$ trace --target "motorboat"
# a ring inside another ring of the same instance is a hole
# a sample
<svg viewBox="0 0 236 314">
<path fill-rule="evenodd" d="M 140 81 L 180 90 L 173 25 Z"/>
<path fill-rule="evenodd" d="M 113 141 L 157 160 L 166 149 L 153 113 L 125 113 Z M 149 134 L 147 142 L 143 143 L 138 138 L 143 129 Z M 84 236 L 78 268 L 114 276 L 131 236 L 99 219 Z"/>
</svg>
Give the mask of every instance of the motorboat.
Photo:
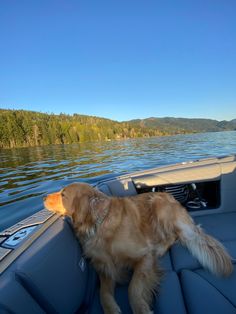
<svg viewBox="0 0 236 314">
<path fill-rule="evenodd" d="M 235 269 L 236 255 L 236 155 L 210 158 L 169 165 L 114 177 L 97 182 L 96 187 L 107 195 L 120 197 L 136 195 L 141 193 L 162 191 L 170 193 L 186 208 L 195 221 L 208 233 L 221 241 L 232 257 L 234 268 L 232 275 L 226 278 L 217 277 L 201 267 L 195 258 L 179 243 L 175 243 L 161 259 L 161 263 L 164 273 L 159 292 L 155 295 L 152 306 L 154 314 L 201 314 L 205 313 L 224 314 L 236 313 L 236 273 Z M 0 233 L 0 313 L 40 314 L 45 313 L 54 313 L 70 314 L 74 313 L 97 314 L 103 313 L 99 298 L 99 281 L 96 273 L 89 260 L 85 259 L 79 240 L 75 236 L 69 219 L 61 217 L 44 209 L 42 200 L 42 210 L 8 228 Z M 117 284 L 115 295 L 116 300 L 124 314 L 132 313 L 128 299 L 128 284 Z"/>
</svg>

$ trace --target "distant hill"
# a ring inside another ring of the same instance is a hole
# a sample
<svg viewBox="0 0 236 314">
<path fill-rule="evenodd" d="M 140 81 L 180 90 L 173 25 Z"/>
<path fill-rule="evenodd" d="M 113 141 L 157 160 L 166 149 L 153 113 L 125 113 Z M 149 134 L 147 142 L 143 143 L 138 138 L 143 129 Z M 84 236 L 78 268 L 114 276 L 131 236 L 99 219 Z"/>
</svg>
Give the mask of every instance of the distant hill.
<svg viewBox="0 0 236 314">
<path fill-rule="evenodd" d="M 229 121 L 219 121 L 207 119 L 195 119 L 173 118 L 169 117 L 165 118 L 154 118 L 142 119 L 120 122 L 98 117 L 75 114 L 71 115 L 62 114 L 58 115 L 22 110 L 6 110 L 0 109 L 0 148 L 26 147 L 31 146 L 38 146 L 56 144 L 66 144 L 92 141 L 115 140 L 140 137 L 146 137 L 201 132 L 236 130 L 236 119 Z"/>
<path fill-rule="evenodd" d="M 209 119 L 198 119 L 176 118 L 168 117 L 162 118 L 158 118 L 152 117 L 145 119 L 139 119 L 127 121 L 130 124 L 134 126 L 139 127 L 154 129 L 158 129 L 162 132 L 167 132 L 172 134 L 188 132 L 194 133 L 199 132 L 213 132 L 217 131 L 236 130 L 236 119 L 229 121 L 220 121 Z"/>
<path fill-rule="evenodd" d="M 78 143 L 92 141 L 117 140 L 122 139 L 140 137 L 148 137 L 152 136 L 163 135 L 159 130 L 143 128 L 124 122 L 123 123 L 99 117 L 82 115 L 77 114 L 71 115 L 62 114 L 58 115 L 22 110 L 6 110 L 0 109 L 0 148 L 26 147 L 31 146 L 38 146 L 54 144 L 65 144 Z"/>
</svg>

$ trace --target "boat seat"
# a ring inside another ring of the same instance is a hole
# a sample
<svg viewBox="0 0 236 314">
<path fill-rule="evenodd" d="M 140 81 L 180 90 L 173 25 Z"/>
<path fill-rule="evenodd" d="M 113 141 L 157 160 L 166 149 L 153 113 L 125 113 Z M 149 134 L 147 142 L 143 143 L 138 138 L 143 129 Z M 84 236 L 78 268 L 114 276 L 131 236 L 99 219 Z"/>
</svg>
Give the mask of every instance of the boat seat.
<svg viewBox="0 0 236 314">
<path fill-rule="evenodd" d="M 228 278 L 222 278 L 215 276 L 204 270 L 194 257 L 183 247 L 179 244 L 175 244 L 166 255 L 162 258 L 161 262 L 162 266 L 165 270 L 165 274 L 163 278 L 159 294 L 157 294 L 154 300 L 153 309 L 155 314 L 172 314 L 174 313 L 183 314 L 187 313 L 192 314 L 200 314 L 204 313 L 213 314 L 236 314 L 236 267 L 234 267 L 234 273 Z M 228 250 L 233 258 L 236 259 L 236 212 L 219 214 L 199 216 L 195 218 L 196 223 L 201 225 L 204 230 L 222 242 Z M 128 297 L 128 287 L 118 285 L 116 289 L 116 299 L 123 313 L 131 314 L 132 312 L 129 306 Z M 97 289 L 89 314 L 103 314 L 99 299 L 99 289 Z"/>
<path fill-rule="evenodd" d="M 167 271 L 163 279 L 163 282 L 159 294 L 156 296 L 154 304 L 154 313 L 167 313 L 165 314 L 181 313 L 186 314 L 184 302 L 178 277 L 176 273 L 172 271 Z M 121 309 L 122 313 L 127 314 L 133 314 L 129 304 L 128 296 L 128 292 L 127 285 L 117 285 L 115 293 L 115 298 L 117 302 Z M 89 314 L 103 314 L 102 308 L 100 304 L 99 295 L 99 287 L 98 287 L 90 309 Z"/>
<path fill-rule="evenodd" d="M 180 276 L 180 280 L 185 301 L 186 306 L 188 313 L 195 314 L 206 313 L 223 314 L 221 313 L 227 314 L 236 313 L 236 270 L 234 266 L 234 271 L 232 275 L 228 278 L 219 278 L 202 269 L 194 270 L 196 271 L 185 270 L 181 271 Z"/>
<path fill-rule="evenodd" d="M 200 265 L 185 248 L 177 244 L 172 247 L 170 251 L 170 254 L 174 270 L 178 273 L 188 313 L 200 314 L 201 313 L 236 313 L 236 267 L 235 263 L 236 259 L 236 212 L 200 216 L 195 218 L 195 222 L 201 225 L 206 232 L 222 242 L 232 257 L 234 264 L 234 272 L 229 278 L 220 278 L 203 269 Z"/>
<path fill-rule="evenodd" d="M 57 313 L 68 314 L 103 314 L 99 299 L 99 285 L 95 271 L 83 257 L 82 251 L 67 221 L 59 219 L 34 242 L 1 276 L 0 281 L 0 313 L 34 313 L 39 314 L 46 313 L 53 314 Z M 220 278 L 212 275 L 201 267 L 185 248 L 176 243 L 159 262 L 165 271 L 159 293 L 154 297 L 153 310 L 155 314 L 200 314 L 204 313 L 229 314 L 236 314 L 236 271 L 228 278 Z M 231 213 L 219 214 L 195 217 L 195 221 L 207 232 L 223 242 L 234 258 L 236 250 L 236 212 Z M 124 314 L 131 314 L 128 298 L 128 285 L 117 285 L 115 293 L 116 299 Z"/>
<path fill-rule="evenodd" d="M 211 235 L 223 243 L 226 248 L 232 257 L 236 259 L 236 212 L 228 212 L 230 213 L 225 213 L 209 215 L 199 216 L 194 219 L 197 224 L 201 225 L 205 232 Z M 179 244 L 175 244 L 170 251 L 171 260 L 172 260 L 173 269 L 177 272 L 181 271 L 183 269 L 188 269 L 193 270 L 197 269 L 201 267 L 197 260 L 189 253 L 187 249 Z"/>
<path fill-rule="evenodd" d="M 31 245 L 29 249 L 18 258 L 1 277 L 0 284 L 0 313 L 33 313 L 38 314 L 45 313 L 54 314 L 58 313 L 65 314 L 76 313 L 79 309 L 83 312 L 83 308 L 86 308 L 86 302 L 91 299 L 91 286 L 94 291 L 94 270 L 91 270 L 87 262 L 84 258 L 79 244 L 74 235 L 69 224 L 62 219 L 58 219 L 48 230 Z"/>
</svg>

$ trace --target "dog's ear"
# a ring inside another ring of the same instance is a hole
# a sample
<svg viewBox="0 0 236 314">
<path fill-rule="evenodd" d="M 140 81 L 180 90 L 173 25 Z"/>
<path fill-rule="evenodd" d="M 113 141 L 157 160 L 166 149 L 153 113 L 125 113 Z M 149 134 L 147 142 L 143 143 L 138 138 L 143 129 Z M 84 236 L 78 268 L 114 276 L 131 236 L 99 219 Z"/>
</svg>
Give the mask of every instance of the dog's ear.
<svg viewBox="0 0 236 314">
<path fill-rule="evenodd" d="M 76 196 L 73 201 L 72 206 L 72 215 L 71 215 L 73 223 L 74 228 L 77 234 L 79 234 L 83 236 L 87 236 L 93 233 L 95 221 L 94 215 L 90 207 L 90 203 L 88 197 L 84 197 L 80 198 Z"/>
<path fill-rule="evenodd" d="M 110 201 L 110 198 L 104 194 L 96 190 L 90 190 L 90 193 L 84 194 L 80 197 L 76 196 L 73 201 L 72 208 L 72 220 L 74 224 L 74 227 L 77 231 L 81 236 L 94 234 L 95 226 L 100 220 L 104 218 L 107 212 Z"/>
</svg>

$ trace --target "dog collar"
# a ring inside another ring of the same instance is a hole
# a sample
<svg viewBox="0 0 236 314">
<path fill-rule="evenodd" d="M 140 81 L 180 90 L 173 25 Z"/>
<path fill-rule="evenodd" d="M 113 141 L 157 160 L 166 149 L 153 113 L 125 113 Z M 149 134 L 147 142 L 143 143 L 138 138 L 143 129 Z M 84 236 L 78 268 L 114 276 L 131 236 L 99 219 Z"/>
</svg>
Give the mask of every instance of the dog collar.
<svg viewBox="0 0 236 314">
<path fill-rule="evenodd" d="M 82 238 L 82 243 L 86 243 L 89 240 L 94 238 L 97 233 L 98 230 L 100 226 L 101 226 L 105 219 L 109 211 L 109 208 L 105 208 L 102 214 L 103 215 L 97 215 L 96 220 L 94 225 Z"/>
</svg>

